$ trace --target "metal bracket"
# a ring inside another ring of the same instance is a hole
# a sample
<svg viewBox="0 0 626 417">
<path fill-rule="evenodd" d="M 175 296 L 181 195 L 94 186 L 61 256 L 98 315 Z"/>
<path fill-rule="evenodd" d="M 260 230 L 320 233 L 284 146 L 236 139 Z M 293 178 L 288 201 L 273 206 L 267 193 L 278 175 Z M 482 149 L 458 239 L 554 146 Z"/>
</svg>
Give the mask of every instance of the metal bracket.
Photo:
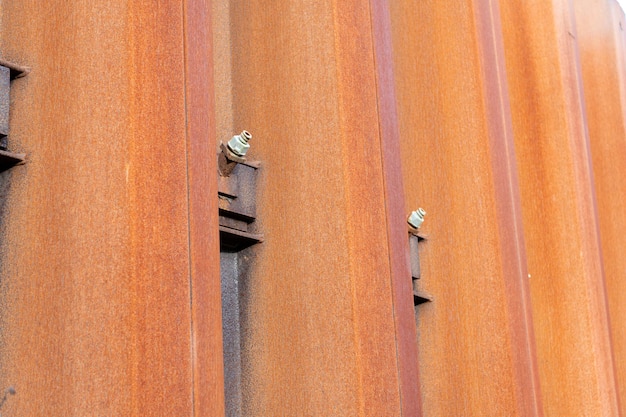
<svg viewBox="0 0 626 417">
<path fill-rule="evenodd" d="M 16 165 L 24 162 L 25 155 L 11 152 L 7 150 L 8 145 L 9 123 L 10 93 L 11 81 L 17 78 L 27 75 L 30 70 L 29 68 L 17 65 L 0 59 L 0 172 L 8 169 Z"/>
<path fill-rule="evenodd" d="M 256 220 L 256 193 L 257 171 L 261 164 L 250 162 L 239 162 L 233 166 L 228 176 L 218 175 L 219 221 L 221 251 L 236 252 L 263 241 L 263 236 L 252 229 L 251 224 Z"/>
<path fill-rule="evenodd" d="M 246 290 L 248 283 L 247 271 L 253 249 L 243 250 L 263 240 L 263 236 L 255 231 L 257 174 L 260 164 L 246 161 L 244 143 L 252 136 L 245 130 L 241 135 L 233 137 L 232 141 L 239 141 L 232 146 L 239 154 L 223 143 L 218 158 L 218 192 L 220 247 L 220 259 L 222 306 L 222 322 L 224 357 L 224 383 L 226 416 L 241 416 L 243 405 L 242 380 L 243 376 L 242 353 L 242 324 L 246 309 Z"/>
<path fill-rule="evenodd" d="M 429 294 L 417 289 L 417 282 L 421 277 L 421 272 L 419 254 L 419 243 L 426 240 L 426 236 L 418 233 L 415 229 L 409 231 L 410 261 L 411 269 L 411 273 L 413 281 L 413 287 L 414 305 L 417 306 L 424 303 L 432 301 L 432 296 Z"/>
</svg>

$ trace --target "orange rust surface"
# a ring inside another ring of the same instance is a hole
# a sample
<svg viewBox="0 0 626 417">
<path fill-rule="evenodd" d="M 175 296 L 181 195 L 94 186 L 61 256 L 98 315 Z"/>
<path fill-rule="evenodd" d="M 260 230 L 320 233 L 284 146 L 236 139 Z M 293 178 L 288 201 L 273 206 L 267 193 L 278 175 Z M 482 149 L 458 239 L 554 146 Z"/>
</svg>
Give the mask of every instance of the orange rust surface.
<svg viewBox="0 0 626 417">
<path fill-rule="evenodd" d="M 229 58 L 215 61 L 217 94 L 231 97 L 217 102 L 218 139 L 224 140 L 244 128 L 254 134 L 249 158 L 262 161 L 258 200 L 258 226 L 266 241 L 255 249 L 256 260 L 248 277 L 244 324 L 244 415 L 349 415 L 400 416 L 401 411 L 393 309 L 393 299 L 376 94 L 376 79 L 369 4 L 364 1 L 265 1 L 252 1 L 215 4 L 216 15 L 230 20 L 216 35 L 216 51 Z"/>
<path fill-rule="evenodd" d="M 32 68 L 29 76 L 13 81 L 10 150 L 27 153 L 27 164 L 0 175 L 0 236 L 0 392 L 13 385 L 17 392 L 1 408 L 2 415 L 222 416 L 224 412 L 215 156 L 218 143 L 247 128 L 254 134 L 249 159 L 261 161 L 256 228 L 266 240 L 240 256 L 248 262 L 241 277 L 244 415 L 524 416 L 619 415 L 618 386 L 626 371 L 623 295 L 624 210 L 626 66 L 624 16 L 613 0 L 486 1 L 250 0 L 187 0 L 183 3 L 109 2 L 2 2 L 0 28 L 1 58 Z M 422 205 L 428 213 L 422 232 L 420 289 L 433 295 L 433 302 L 418 307 L 417 328 L 412 313 L 405 215 Z"/>
<path fill-rule="evenodd" d="M 497 7 L 489 2 L 469 2 L 401 1 L 392 3 L 391 10 L 403 170 L 407 212 L 421 205 L 429 213 L 422 229 L 428 240 L 422 244 L 420 288 L 433 295 L 433 302 L 418 307 L 420 366 L 424 415 L 450 416 L 457 415 L 543 415 L 533 370 L 532 338 L 526 333 L 531 323 L 525 291 L 525 256 L 520 245 L 523 241 L 518 219 L 519 199 L 516 188 L 510 123 L 507 119 L 506 80 L 502 79 L 503 69 L 501 39 L 491 36 L 499 30 Z"/>
<path fill-rule="evenodd" d="M 49 415 L 81 416 L 92 415 L 189 415 L 192 407 L 189 258 L 182 7 L 175 3 L 56 1 L 41 2 L 29 1 L 2 3 L 2 57 L 33 68 L 30 74 L 14 83 L 10 148 L 27 153 L 27 164 L 10 171 L 10 190 L 2 221 L 2 251 L 1 313 L 2 324 L 1 389 L 12 384 L 18 392 L 2 407 L 2 415 L 36 416 Z"/>
<path fill-rule="evenodd" d="M 409 249 L 407 243 L 407 228 L 401 160 L 400 136 L 397 113 L 394 72 L 393 63 L 391 20 L 389 2 L 385 1 L 370 1 L 372 17 L 372 28 L 374 44 L 376 69 L 376 79 L 384 180 L 384 191 L 386 207 L 393 297 L 394 316 L 396 331 L 399 381 L 403 416 L 422 416 L 417 343 L 417 333 L 412 281 L 410 267 Z"/>
<path fill-rule="evenodd" d="M 625 108 L 626 91 L 624 87 L 626 76 L 624 63 L 626 51 L 623 38 L 626 24 L 623 13 L 617 2 L 610 0 L 577 0 L 573 2 L 575 7 L 578 43 L 580 50 L 581 65 L 588 125 L 602 249 L 602 257 L 607 289 L 615 364 L 622 410 L 626 399 L 626 308 L 624 301 L 626 290 L 626 223 L 626 129 Z"/>
<path fill-rule="evenodd" d="M 577 33 L 573 20 L 573 11 L 568 1 L 531 2 L 521 1 L 501 1 L 507 69 L 522 200 L 522 209 L 541 386 L 546 414 L 550 416 L 577 415 L 618 415 L 618 404 L 612 357 L 602 263 L 587 135 L 576 41 Z"/>
<path fill-rule="evenodd" d="M 505 63 L 500 14 L 498 3 L 494 1 L 481 4 L 475 8 L 482 74 L 482 85 L 485 97 L 485 107 L 490 145 L 491 165 L 494 181 L 494 191 L 496 195 L 496 216 L 503 267 L 503 279 L 505 283 L 509 331 L 511 332 L 511 346 L 518 411 L 520 415 L 543 415 L 543 407 L 540 389 L 530 297 L 530 289 L 527 276 L 527 263 L 521 213 L 521 207 L 518 172 L 516 164 Z"/>
<path fill-rule="evenodd" d="M 215 112 L 213 71 L 212 14 L 210 3 L 202 0 L 187 0 L 185 4 L 185 53 L 187 149 L 189 207 L 190 261 L 192 321 L 193 398 L 193 416 L 218 417 L 224 415 L 224 382 L 220 276 L 218 255 L 219 251 L 217 192 L 217 162 L 213 145 L 215 141 Z"/>
</svg>

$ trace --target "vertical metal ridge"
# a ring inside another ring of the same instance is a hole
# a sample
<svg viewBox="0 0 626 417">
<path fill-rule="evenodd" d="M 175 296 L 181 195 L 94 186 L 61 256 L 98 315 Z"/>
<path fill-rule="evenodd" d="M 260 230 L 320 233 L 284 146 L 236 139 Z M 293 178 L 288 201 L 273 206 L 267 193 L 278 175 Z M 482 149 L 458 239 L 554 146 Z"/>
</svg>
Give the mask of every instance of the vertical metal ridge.
<svg viewBox="0 0 626 417">
<path fill-rule="evenodd" d="M 393 66 L 390 13 L 387 0 L 370 1 L 371 26 L 376 74 L 376 90 L 382 159 L 383 179 L 391 282 L 393 297 L 393 310 L 396 338 L 396 347 L 401 411 L 403 416 L 418 416 L 422 415 L 419 375 L 417 336 L 417 326 L 415 320 L 412 285 L 408 256 L 408 236 L 405 218 L 405 202 L 403 180 L 401 166 L 398 119 L 397 115 Z"/>
</svg>

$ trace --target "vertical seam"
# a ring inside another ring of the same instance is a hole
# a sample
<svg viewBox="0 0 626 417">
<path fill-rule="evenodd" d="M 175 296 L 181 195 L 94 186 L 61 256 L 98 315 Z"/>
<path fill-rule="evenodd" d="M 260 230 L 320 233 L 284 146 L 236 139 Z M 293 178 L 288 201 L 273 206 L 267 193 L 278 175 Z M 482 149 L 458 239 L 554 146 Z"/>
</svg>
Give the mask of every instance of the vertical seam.
<svg viewBox="0 0 626 417">
<path fill-rule="evenodd" d="M 375 92 L 376 98 L 376 115 L 378 123 L 378 133 L 381 163 L 382 181 L 382 189 L 384 205 L 385 221 L 385 232 L 387 239 L 387 254 L 389 269 L 389 276 L 391 304 L 391 312 L 394 328 L 394 336 L 395 358 L 397 373 L 397 388 L 398 392 L 400 416 L 403 416 L 402 378 L 400 374 L 400 358 L 398 337 L 397 316 L 395 306 L 393 259 L 391 251 L 392 247 L 391 243 L 390 218 L 390 214 L 388 204 L 388 180 L 385 168 L 385 157 L 383 135 L 383 124 L 381 118 L 381 108 L 380 104 L 381 96 L 380 91 L 379 70 L 376 49 L 376 44 L 374 17 L 372 11 L 372 2 L 370 0 L 368 9 L 370 20 L 370 33 L 372 49 L 372 58 L 374 69 Z"/>
<path fill-rule="evenodd" d="M 190 174 L 189 151 L 191 139 L 189 129 L 188 86 L 188 66 L 189 62 L 188 57 L 188 49 L 187 34 L 188 36 L 187 5 L 188 1 L 183 1 L 181 5 L 182 9 L 182 22 L 183 32 L 182 36 L 183 50 L 183 78 L 184 89 L 183 93 L 184 101 L 185 133 L 185 145 L 186 179 L 187 209 L 188 267 L 189 303 L 189 320 L 190 342 L 191 394 L 191 415 L 195 417 L 196 375 L 195 342 L 193 308 L 193 278 L 192 260 L 191 219 L 191 205 Z"/>
</svg>

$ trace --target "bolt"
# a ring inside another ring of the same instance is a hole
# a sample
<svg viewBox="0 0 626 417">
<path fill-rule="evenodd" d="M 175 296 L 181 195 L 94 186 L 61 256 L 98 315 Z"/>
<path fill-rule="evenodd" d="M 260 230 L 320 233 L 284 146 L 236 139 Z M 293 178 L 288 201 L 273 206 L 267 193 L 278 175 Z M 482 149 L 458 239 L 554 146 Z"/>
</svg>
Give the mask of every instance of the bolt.
<svg viewBox="0 0 626 417">
<path fill-rule="evenodd" d="M 248 131 L 244 130 L 241 134 L 233 136 L 227 143 L 228 149 L 236 155 L 240 157 L 244 157 L 251 146 L 247 143 L 252 139 L 252 135 Z"/>
<path fill-rule="evenodd" d="M 416 229 L 420 228 L 420 227 L 424 221 L 424 218 L 426 214 L 426 211 L 422 208 L 418 208 L 418 210 L 412 212 L 410 216 L 408 217 L 407 221 L 409 225 Z"/>
</svg>

